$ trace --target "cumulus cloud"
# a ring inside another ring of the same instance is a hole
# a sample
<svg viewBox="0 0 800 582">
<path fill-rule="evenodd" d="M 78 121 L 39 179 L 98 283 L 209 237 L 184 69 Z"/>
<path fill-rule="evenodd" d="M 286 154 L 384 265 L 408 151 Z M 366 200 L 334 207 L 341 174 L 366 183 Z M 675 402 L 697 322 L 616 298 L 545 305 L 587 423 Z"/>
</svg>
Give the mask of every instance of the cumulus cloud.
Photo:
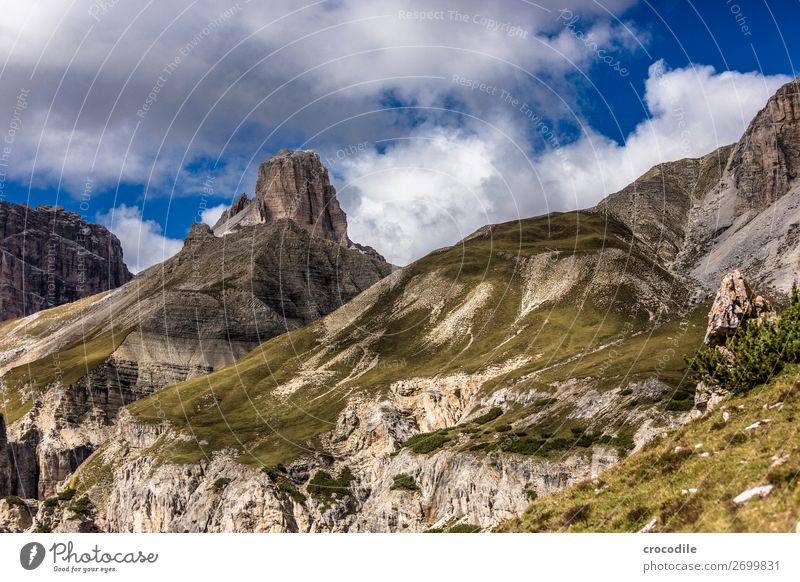
<svg viewBox="0 0 800 582">
<path fill-rule="evenodd" d="M 15 146 L 11 177 L 22 180 L 32 176 L 38 187 L 57 185 L 78 196 L 89 174 L 100 189 L 120 181 L 144 184 L 153 195 L 192 195 L 191 164 L 199 158 L 260 162 L 266 154 L 288 143 L 297 147 L 335 148 L 364 139 L 376 140 L 413 127 L 415 120 L 387 106 L 387 94 L 416 107 L 441 107 L 453 87 L 453 73 L 502 87 L 526 85 L 525 91 L 548 93 L 572 67 L 593 63 L 594 57 L 556 21 L 558 3 L 545 1 L 528 4 L 511 0 L 492 7 L 479 0 L 467 0 L 450 9 L 434 10 L 423 0 L 365 2 L 354 0 L 301 6 L 291 0 L 221 4 L 215 0 L 177 0 L 152 4 L 42 1 L 8 9 L 0 23 L 0 50 L 9 57 L 0 77 L 0 103 L 13 103 L 19 87 L 30 88 L 29 108 Z M 592 18 L 610 19 L 604 10 L 621 11 L 633 0 L 616 0 L 599 5 L 589 0 L 572 1 L 572 9 L 586 15 L 588 27 Z M 247 176 L 241 164 L 227 163 L 216 169 L 220 183 L 240 184 Z M 621 46 L 629 33 L 617 26 L 597 25 L 601 42 Z M 483 115 L 479 95 L 462 95 L 464 106 L 477 116 Z M 543 87 L 534 77 L 547 78 L 552 87 Z M 219 198 L 228 198 L 236 192 L 219 192 Z"/>
<path fill-rule="evenodd" d="M 135 207 L 122 204 L 106 213 L 100 213 L 97 217 L 99 223 L 105 226 L 120 239 L 123 249 L 124 259 L 131 272 L 137 273 L 174 255 L 182 249 L 182 241 L 165 237 L 162 228 L 155 220 L 143 220 L 141 210 Z"/>
<path fill-rule="evenodd" d="M 560 206 L 584 207 L 595 204 L 605 195 L 621 189 L 657 163 L 704 155 L 721 146 L 737 142 L 752 119 L 776 90 L 792 78 L 782 75 L 765 76 L 758 73 L 743 73 L 731 71 L 716 72 L 713 67 L 698 65 L 671 70 L 660 60 L 650 66 L 644 99 L 651 116 L 642 122 L 619 144 L 587 127 L 584 136 L 574 142 L 539 157 L 536 161 L 545 190 L 560 201 Z"/>
<path fill-rule="evenodd" d="M 434 248 L 451 244 L 484 223 L 493 212 L 493 198 L 485 186 L 500 173 L 492 164 L 492 156 L 486 143 L 475 136 L 462 135 L 457 132 L 436 129 L 429 132 L 420 132 L 391 144 L 382 155 L 373 150 L 344 161 L 340 172 L 348 179 L 340 189 L 340 196 L 348 197 L 348 189 L 357 189 L 362 195 L 350 213 L 349 228 L 351 239 L 367 240 L 385 253 L 389 261 L 402 265 Z"/>
<path fill-rule="evenodd" d="M 341 176 L 340 197 L 351 202 L 348 208 L 353 238 L 374 246 L 402 265 L 437 247 L 452 244 L 481 225 L 518 219 L 554 211 L 589 207 L 628 184 L 659 162 L 699 156 L 738 140 L 752 118 L 779 86 L 790 80 L 786 75 L 764 76 L 757 73 L 717 72 L 711 67 L 700 65 L 671 70 L 661 61 L 650 67 L 644 99 L 650 114 L 620 144 L 584 125 L 580 138 L 562 145 L 546 122 L 530 111 L 526 115 L 518 105 L 515 116 L 497 115 L 456 130 L 420 127 L 408 139 L 394 141 L 381 153 L 370 151 L 348 157 L 334 169 Z M 545 145 L 533 149 L 530 134 L 536 134 Z"/>
<path fill-rule="evenodd" d="M 220 218 L 225 210 L 228 208 L 228 204 L 221 204 L 201 211 L 201 218 L 202 222 L 210 226 L 214 226 Z"/>
</svg>

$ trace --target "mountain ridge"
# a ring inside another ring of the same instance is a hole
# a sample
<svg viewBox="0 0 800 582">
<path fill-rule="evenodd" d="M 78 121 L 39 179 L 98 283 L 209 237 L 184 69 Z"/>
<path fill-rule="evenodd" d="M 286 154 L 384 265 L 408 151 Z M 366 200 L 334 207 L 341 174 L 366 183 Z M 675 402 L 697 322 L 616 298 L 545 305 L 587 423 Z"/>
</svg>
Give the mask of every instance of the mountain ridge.
<svg viewBox="0 0 800 582">
<path fill-rule="evenodd" d="M 49 490 L 76 490 L 90 508 L 77 522 L 64 518 L 68 509 L 31 501 L 31 527 L 119 531 L 446 531 L 452 528 L 488 529 L 522 514 L 533 495 L 544 496 L 595 478 L 624 458 L 636 458 L 652 442 L 705 413 L 696 406 L 696 383 L 683 358 L 704 346 L 710 293 L 731 264 L 742 268 L 761 291 L 785 297 L 796 273 L 800 241 L 781 225 L 795 219 L 800 193 L 794 175 L 796 148 L 783 145 L 778 156 L 771 135 L 794 141 L 799 120 L 793 104 L 796 80 L 777 93 L 753 121 L 741 141 L 698 158 L 660 164 L 592 209 L 552 214 L 483 227 L 454 246 L 438 250 L 384 278 L 320 318 L 264 341 L 224 366 L 168 386 L 127 404 L 86 459 L 54 480 Z M 229 232 L 194 227 L 186 248 L 230 243 L 278 223 L 244 224 L 257 204 L 239 197 L 225 223 L 242 216 Z M 764 160 L 775 158 L 775 171 L 786 173 L 764 197 L 750 196 Z M 33 426 L 17 419 L 7 424 L 14 443 Z M 313 216 L 303 225 L 285 223 L 301 237 L 318 227 Z M 153 269 L 175 275 L 172 285 L 186 278 L 176 262 Z M 345 239 L 308 238 L 347 253 Z M 8 328 L 2 328 L 0 342 L 8 341 Z M 304 190 L 293 186 L 291 199 Z"/>
</svg>

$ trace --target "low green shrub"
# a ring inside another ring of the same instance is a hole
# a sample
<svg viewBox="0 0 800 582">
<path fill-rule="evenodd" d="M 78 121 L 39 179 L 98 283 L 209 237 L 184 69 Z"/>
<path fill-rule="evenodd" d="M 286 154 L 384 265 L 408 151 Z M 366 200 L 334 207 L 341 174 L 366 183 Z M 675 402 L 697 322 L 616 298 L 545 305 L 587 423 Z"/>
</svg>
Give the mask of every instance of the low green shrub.
<svg viewBox="0 0 800 582">
<path fill-rule="evenodd" d="M 307 499 L 306 495 L 299 491 L 286 477 L 279 477 L 276 485 L 278 492 L 278 497 L 282 502 L 289 498 L 299 504 L 303 504 Z"/>
<path fill-rule="evenodd" d="M 286 475 L 286 469 L 284 465 L 279 463 L 279 464 L 271 466 L 263 467 L 261 471 L 268 476 L 271 481 L 276 482 L 280 476 Z"/>
<path fill-rule="evenodd" d="M 322 470 L 318 471 L 310 481 L 307 487 L 307 492 L 313 497 L 326 505 L 338 498 L 345 497 L 351 493 L 350 486 L 354 478 L 351 471 L 348 467 L 344 467 L 337 478 L 333 478 L 330 474 Z"/>
<path fill-rule="evenodd" d="M 217 494 L 221 493 L 228 485 L 232 481 L 228 478 L 223 477 L 218 479 L 212 484 L 213 491 Z"/>
<path fill-rule="evenodd" d="M 393 476 L 393 483 L 389 490 L 418 491 L 419 489 L 413 477 L 410 475 L 403 473 Z"/>
<path fill-rule="evenodd" d="M 700 351 L 692 358 L 686 358 L 691 367 L 706 384 L 719 384 L 729 388 L 735 392 L 743 392 L 767 381 L 782 370 L 786 364 L 800 362 L 800 295 L 796 285 L 793 285 L 789 306 L 783 310 L 776 322 L 765 321 L 760 324 L 751 320 L 726 340 L 725 351 L 715 348 L 708 348 Z"/>
<path fill-rule="evenodd" d="M 477 525 L 465 523 L 455 525 L 448 529 L 448 533 L 478 533 L 481 531 L 481 527 Z"/>
<path fill-rule="evenodd" d="M 482 425 L 492 421 L 500 417 L 503 413 L 503 409 L 499 407 L 493 407 L 484 414 L 476 418 L 472 422 L 477 424 Z"/>
<path fill-rule="evenodd" d="M 410 449 L 414 452 L 420 454 L 427 454 L 442 447 L 451 440 L 446 431 L 439 431 L 431 433 L 421 433 L 413 436 L 406 441 L 403 446 Z"/>
<path fill-rule="evenodd" d="M 75 517 L 81 517 L 88 516 L 90 512 L 91 508 L 91 502 L 88 496 L 84 495 L 69 506 L 69 510 L 73 513 Z"/>
<path fill-rule="evenodd" d="M 25 506 L 25 502 L 19 497 L 14 495 L 10 495 L 3 497 L 3 500 L 10 505 Z"/>
<path fill-rule="evenodd" d="M 77 492 L 75 488 L 67 488 L 57 494 L 58 500 L 63 501 L 69 501 L 73 499 Z"/>
</svg>

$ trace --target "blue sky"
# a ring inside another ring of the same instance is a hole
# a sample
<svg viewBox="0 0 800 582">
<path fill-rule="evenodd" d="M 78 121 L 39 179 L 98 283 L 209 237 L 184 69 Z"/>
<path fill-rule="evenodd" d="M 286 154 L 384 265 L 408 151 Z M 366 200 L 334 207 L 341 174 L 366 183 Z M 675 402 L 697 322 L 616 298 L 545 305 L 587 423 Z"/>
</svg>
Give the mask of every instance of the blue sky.
<svg viewBox="0 0 800 582">
<path fill-rule="evenodd" d="M 6 55 L 0 74 L 0 129 L 9 148 L 0 193 L 5 201 L 60 205 L 108 225 L 121 237 L 129 266 L 138 271 L 177 251 L 192 222 L 213 219 L 239 192 L 253 193 L 257 164 L 282 147 L 317 149 L 330 168 L 355 241 L 371 245 L 401 265 L 462 237 L 483 224 L 594 204 L 659 161 L 699 155 L 736 140 L 770 93 L 797 73 L 800 43 L 791 26 L 800 16 L 799 2 L 637 2 L 630 0 L 555 2 L 462 2 L 334 1 L 309 3 L 190 0 L 108 5 L 81 0 L 73 4 L 45 0 L 11 8 L 0 27 L 0 55 Z"/>
</svg>

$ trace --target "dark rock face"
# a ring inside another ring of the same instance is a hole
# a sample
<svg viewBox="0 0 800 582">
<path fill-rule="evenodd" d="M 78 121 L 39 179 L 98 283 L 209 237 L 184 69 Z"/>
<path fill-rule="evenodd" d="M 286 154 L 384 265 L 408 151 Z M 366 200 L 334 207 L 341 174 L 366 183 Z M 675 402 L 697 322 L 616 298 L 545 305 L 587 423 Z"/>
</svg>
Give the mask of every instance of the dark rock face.
<svg viewBox="0 0 800 582">
<path fill-rule="evenodd" d="M 594 209 L 606 212 L 630 228 L 639 239 L 649 244 L 660 259 L 668 263 L 674 260 L 682 248 L 686 238 L 690 209 L 700 200 L 719 182 L 732 151 L 733 145 L 721 147 L 706 156 L 663 163 L 655 166 L 624 189 L 607 197 Z"/>
<path fill-rule="evenodd" d="M 735 186 L 740 190 L 736 202 L 738 212 L 766 207 L 787 193 L 798 176 L 800 169 L 800 79 L 796 79 L 782 87 L 770 98 L 765 107 L 754 119 L 734 151 L 731 160 Z"/>
<path fill-rule="evenodd" d="M 0 261 L 0 320 L 12 319 L 118 287 L 133 278 L 123 261 L 122 249 L 118 239 L 102 226 L 87 223 L 76 214 L 57 207 L 43 206 L 33 209 L 26 206 L 0 202 L 0 234 L 2 253 Z"/>
<path fill-rule="evenodd" d="M 287 218 L 316 237 L 334 242 L 345 248 L 353 249 L 378 259 L 385 260 L 373 248 L 353 243 L 347 236 L 347 218 L 338 201 L 335 188 L 331 185 L 328 172 L 321 162 L 319 155 L 312 150 L 297 151 L 285 149 L 260 165 L 254 198 L 250 201 L 245 194 L 240 195 L 214 226 L 214 231 L 218 236 L 229 233 L 241 227 L 261 223 L 271 223 Z"/>
<path fill-rule="evenodd" d="M 0 414 L 0 497 L 6 496 L 11 494 L 12 476 L 12 470 L 9 455 L 9 451 L 4 418 Z"/>
</svg>

